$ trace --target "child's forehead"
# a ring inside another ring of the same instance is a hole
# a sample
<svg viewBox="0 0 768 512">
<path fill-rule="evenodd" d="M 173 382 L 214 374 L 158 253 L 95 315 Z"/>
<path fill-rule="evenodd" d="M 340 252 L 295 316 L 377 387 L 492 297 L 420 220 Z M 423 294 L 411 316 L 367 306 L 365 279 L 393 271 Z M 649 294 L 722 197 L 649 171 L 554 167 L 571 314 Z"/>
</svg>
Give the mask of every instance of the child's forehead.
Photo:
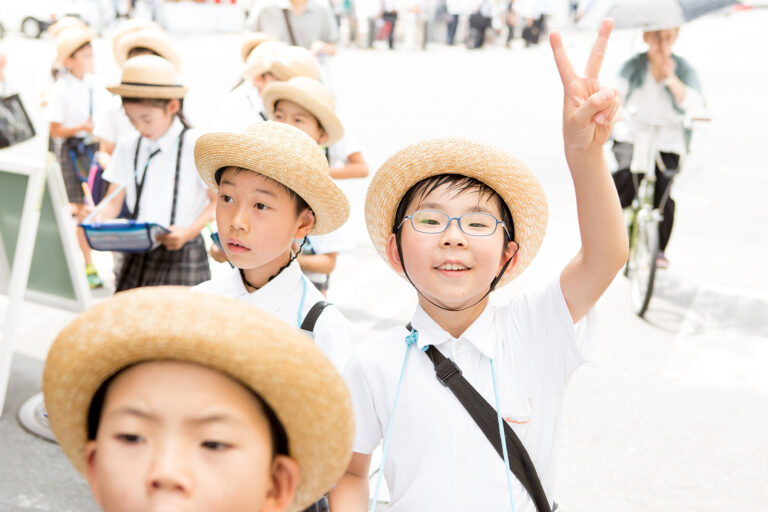
<svg viewBox="0 0 768 512">
<path fill-rule="evenodd" d="M 239 167 L 228 167 L 221 170 L 220 185 L 241 185 L 252 184 L 269 189 L 271 191 L 277 191 L 281 195 L 290 195 L 285 185 L 270 177 L 253 170 Z"/>
<path fill-rule="evenodd" d="M 289 111 L 296 114 L 300 114 L 315 118 L 314 115 L 308 110 L 299 104 L 293 101 L 286 99 L 276 99 L 275 102 L 275 110 Z"/>
<path fill-rule="evenodd" d="M 485 189 L 480 185 L 464 185 L 454 182 L 447 182 L 436 185 L 427 185 L 415 194 L 410 203 L 409 209 L 416 209 L 425 207 L 436 208 L 478 209 L 478 207 L 489 210 L 495 213 L 499 213 L 499 208 L 492 191 Z"/>
</svg>

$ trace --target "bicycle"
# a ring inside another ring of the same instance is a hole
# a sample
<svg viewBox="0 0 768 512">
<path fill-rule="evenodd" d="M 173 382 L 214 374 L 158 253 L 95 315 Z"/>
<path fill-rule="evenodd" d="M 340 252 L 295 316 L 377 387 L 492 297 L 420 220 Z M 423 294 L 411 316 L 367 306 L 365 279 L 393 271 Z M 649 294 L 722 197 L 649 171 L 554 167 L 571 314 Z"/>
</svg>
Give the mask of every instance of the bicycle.
<svg viewBox="0 0 768 512">
<path fill-rule="evenodd" d="M 710 121 L 705 117 L 697 117 L 681 116 L 678 121 L 655 121 L 640 119 L 636 116 L 632 116 L 632 123 L 645 127 L 635 136 L 630 170 L 636 194 L 626 215 L 630 248 L 628 260 L 623 273 L 630 279 L 632 305 L 636 314 L 642 318 L 648 309 L 653 292 L 657 269 L 657 259 L 659 252 L 659 226 L 663 219 L 663 212 L 675 177 L 683 166 L 684 154 L 680 154 L 680 159 L 675 169 L 667 169 L 656 143 L 659 131 L 664 128 L 678 128 L 682 130 L 690 127 L 694 121 Z M 655 170 L 657 166 L 663 176 L 670 180 L 657 208 L 653 206 L 657 182 Z"/>
</svg>

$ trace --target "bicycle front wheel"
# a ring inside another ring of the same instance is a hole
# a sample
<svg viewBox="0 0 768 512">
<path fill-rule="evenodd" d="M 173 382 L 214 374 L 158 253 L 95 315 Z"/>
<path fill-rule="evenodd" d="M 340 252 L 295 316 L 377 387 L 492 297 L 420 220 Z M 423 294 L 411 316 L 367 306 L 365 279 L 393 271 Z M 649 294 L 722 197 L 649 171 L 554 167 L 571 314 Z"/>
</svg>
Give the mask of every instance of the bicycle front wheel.
<svg viewBox="0 0 768 512">
<path fill-rule="evenodd" d="M 656 262 L 659 246 L 658 221 L 648 218 L 643 220 L 639 219 L 635 226 L 634 240 L 635 244 L 634 249 L 631 253 L 629 264 L 629 275 L 631 283 L 631 298 L 634 311 L 638 316 L 643 317 L 647 310 L 652 296 L 656 270 Z"/>
</svg>

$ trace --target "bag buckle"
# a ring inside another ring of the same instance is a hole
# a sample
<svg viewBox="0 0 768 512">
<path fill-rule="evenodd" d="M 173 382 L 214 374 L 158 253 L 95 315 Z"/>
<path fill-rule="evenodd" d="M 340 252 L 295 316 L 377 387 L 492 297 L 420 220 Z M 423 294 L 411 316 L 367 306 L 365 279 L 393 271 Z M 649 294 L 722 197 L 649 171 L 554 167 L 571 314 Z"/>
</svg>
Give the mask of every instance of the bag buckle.
<svg viewBox="0 0 768 512">
<path fill-rule="evenodd" d="M 450 359 L 446 359 L 439 363 L 436 368 L 436 376 L 439 381 L 443 386 L 448 387 L 447 381 L 457 373 L 461 376 L 462 372 L 458 366 Z"/>
</svg>

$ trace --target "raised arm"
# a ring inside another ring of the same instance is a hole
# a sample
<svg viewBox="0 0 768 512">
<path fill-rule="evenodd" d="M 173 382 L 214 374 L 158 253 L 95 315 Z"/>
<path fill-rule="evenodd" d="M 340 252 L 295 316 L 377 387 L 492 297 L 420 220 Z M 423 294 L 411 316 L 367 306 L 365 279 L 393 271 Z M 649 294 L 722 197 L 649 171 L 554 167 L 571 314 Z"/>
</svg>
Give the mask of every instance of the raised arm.
<svg viewBox="0 0 768 512">
<path fill-rule="evenodd" d="M 625 262 L 628 254 L 628 240 L 618 197 L 603 154 L 603 146 L 610 136 L 613 122 L 620 105 L 617 93 L 613 88 L 601 87 L 598 79 L 613 21 L 604 19 L 589 57 L 584 75 L 577 75 L 566 53 L 560 34 L 555 31 L 550 34 L 550 41 L 564 91 L 563 120 L 563 135 L 566 158 L 574 184 L 580 233 L 582 244 L 580 251 L 566 266 L 561 275 L 561 287 L 574 323 L 579 321 L 597 301 Z"/>
</svg>

